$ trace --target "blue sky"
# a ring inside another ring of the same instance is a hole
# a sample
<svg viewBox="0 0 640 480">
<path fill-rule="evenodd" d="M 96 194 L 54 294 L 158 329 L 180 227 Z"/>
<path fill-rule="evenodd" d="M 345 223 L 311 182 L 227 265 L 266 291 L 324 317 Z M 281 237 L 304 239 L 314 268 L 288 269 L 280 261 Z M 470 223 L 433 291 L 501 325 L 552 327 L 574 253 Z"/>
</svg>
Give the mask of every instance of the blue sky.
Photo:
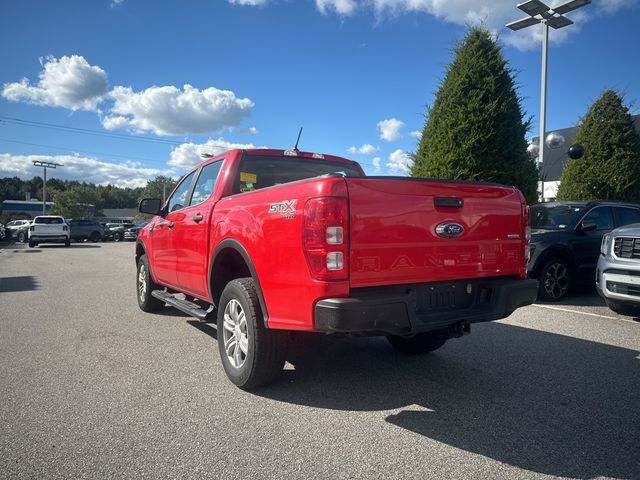
<svg viewBox="0 0 640 480">
<path fill-rule="evenodd" d="M 199 152 L 217 153 L 233 146 L 291 148 L 300 126 L 304 127 L 300 145 L 303 150 L 341 155 L 361 162 L 369 174 L 407 175 L 408 153 L 415 149 L 427 105 L 431 104 L 457 41 L 463 38 L 468 25 L 482 22 L 498 35 L 506 58 L 517 74 L 525 115 L 533 120 L 531 136 L 537 135 L 540 94 L 540 27 L 531 27 L 516 35 L 503 28 L 505 23 L 525 16 L 512 3 L 499 0 L 206 0 L 177 1 L 111 0 L 47 1 L 5 0 L 0 5 L 0 177 L 42 175 L 31 160 L 54 161 L 66 165 L 50 173 L 57 177 L 137 187 L 160 173 L 176 177 L 199 161 Z M 640 21 L 639 0 L 598 0 L 568 15 L 576 24 L 550 34 L 547 130 L 574 125 L 605 88 L 616 88 L 624 93 L 633 113 L 639 113 L 640 85 L 637 32 Z"/>
</svg>

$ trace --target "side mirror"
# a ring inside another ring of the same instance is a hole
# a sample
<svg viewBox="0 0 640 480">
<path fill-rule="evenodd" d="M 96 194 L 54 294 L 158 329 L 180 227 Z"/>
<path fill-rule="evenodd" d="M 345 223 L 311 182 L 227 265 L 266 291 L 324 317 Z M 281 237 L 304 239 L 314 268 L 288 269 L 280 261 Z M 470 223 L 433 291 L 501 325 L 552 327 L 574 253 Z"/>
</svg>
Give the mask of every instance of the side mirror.
<svg viewBox="0 0 640 480">
<path fill-rule="evenodd" d="M 145 198 L 140 201 L 138 208 L 138 212 L 154 215 L 161 215 L 162 208 L 162 204 L 160 199 L 150 198 Z"/>
<path fill-rule="evenodd" d="M 597 224 L 593 223 L 584 223 L 584 222 L 579 225 L 578 230 L 579 232 L 583 232 L 583 233 L 595 230 L 598 228 Z"/>
</svg>

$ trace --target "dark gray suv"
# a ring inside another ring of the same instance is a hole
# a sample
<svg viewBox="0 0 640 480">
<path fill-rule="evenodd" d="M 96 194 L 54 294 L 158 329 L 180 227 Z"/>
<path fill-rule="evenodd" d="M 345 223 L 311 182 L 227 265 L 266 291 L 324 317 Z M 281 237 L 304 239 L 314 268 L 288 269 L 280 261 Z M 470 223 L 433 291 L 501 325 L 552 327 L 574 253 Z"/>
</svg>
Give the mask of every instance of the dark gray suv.
<svg viewBox="0 0 640 480">
<path fill-rule="evenodd" d="M 65 222 L 69 225 L 70 231 L 70 238 L 76 240 L 76 241 L 89 240 L 93 242 L 98 242 L 104 237 L 104 229 L 101 224 L 90 220 L 68 220 Z"/>
</svg>

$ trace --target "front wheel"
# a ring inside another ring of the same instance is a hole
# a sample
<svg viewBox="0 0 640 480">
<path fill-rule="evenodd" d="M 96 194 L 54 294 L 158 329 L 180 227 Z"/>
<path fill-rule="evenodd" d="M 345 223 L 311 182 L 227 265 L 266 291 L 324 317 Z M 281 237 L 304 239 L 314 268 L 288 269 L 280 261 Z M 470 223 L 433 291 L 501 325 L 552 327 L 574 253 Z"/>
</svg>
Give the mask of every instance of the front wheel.
<svg viewBox="0 0 640 480">
<path fill-rule="evenodd" d="M 565 261 L 557 258 L 552 258 L 545 263 L 540 271 L 539 280 L 539 300 L 552 302 L 559 301 L 565 298 L 569 290 L 570 282 L 570 272 L 569 267 Z"/>
<path fill-rule="evenodd" d="M 217 320 L 218 344 L 223 366 L 228 378 L 239 388 L 247 390 L 267 384 L 276 378 L 281 372 L 285 362 L 287 341 L 285 332 L 267 329 L 264 324 L 264 320 L 253 279 L 243 278 L 230 281 L 223 291 L 219 304 Z"/>
<path fill-rule="evenodd" d="M 17 239 L 19 243 L 25 243 L 27 240 L 27 234 L 24 232 L 19 232 Z"/>
<path fill-rule="evenodd" d="M 94 243 L 99 241 L 101 238 L 101 236 L 99 232 L 97 231 L 93 231 L 95 232 L 92 232 L 89 238 L 90 241 Z"/>
<path fill-rule="evenodd" d="M 119 232 L 115 232 L 113 236 L 113 241 L 115 242 L 119 242 L 121 240 L 122 236 Z"/>
<path fill-rule="evenodd" d="M 138 261 L 136 287 L 137 285 L 137 296 L 139 308 L 145 312 L 153 312 L 159 310 L 164 306 L 164 302 L 150 295 L 152 291 L 159 288 L 152 279 L 148 259 L 146 254 L 140 257 Z"/>
<path fill-rule="evenodd" d="M 411 337 L 406 337 L 393 335 L 387 336 L 387 338 L 391 345 L 397 350 L 406 354 L 419 354 L 428 353 L 438 349 L 444 345 L 448 338 L 443 334 L 435 332 L 424 332 Z"/>
</svg>

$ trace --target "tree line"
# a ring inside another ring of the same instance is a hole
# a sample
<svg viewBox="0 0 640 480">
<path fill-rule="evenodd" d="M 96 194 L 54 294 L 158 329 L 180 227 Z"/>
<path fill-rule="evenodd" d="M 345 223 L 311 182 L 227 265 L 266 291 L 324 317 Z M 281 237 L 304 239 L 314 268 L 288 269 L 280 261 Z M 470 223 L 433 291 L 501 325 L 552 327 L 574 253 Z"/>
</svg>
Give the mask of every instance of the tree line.
<svg viewBox="0 0 640 480">
<path fill-rule="evenodd" d="M 48 179 L 46 187 L 47 200 L 55 203 L 51 213 L 61 215 L 67 218 L 86 218 L 90 216 L 101 216 L 104 209 L 135 208 L 142 198 L 163 198 L 163 194 L 168 196 L 177 181 L 165 176 L 158 176 L 147 182 L 146 186 L 137 188 L 120 187 L 112 185 L 96 185 L 91 183 L 53 178 Z M 42 201 L 43 179 L 39 175 L 27 180 L 23 180 L 17 177 L 9 177 L 0 179 L 0 203 L 5 200 L 25 200 L 29 195 L 32 200 Z M 2 214 L 3 219 L 0 223 L 5 223 L 9 218 L 9 214 Z M 11 218 L 18 218 L 20 215 L 11 215 Z"/>
</svg>

